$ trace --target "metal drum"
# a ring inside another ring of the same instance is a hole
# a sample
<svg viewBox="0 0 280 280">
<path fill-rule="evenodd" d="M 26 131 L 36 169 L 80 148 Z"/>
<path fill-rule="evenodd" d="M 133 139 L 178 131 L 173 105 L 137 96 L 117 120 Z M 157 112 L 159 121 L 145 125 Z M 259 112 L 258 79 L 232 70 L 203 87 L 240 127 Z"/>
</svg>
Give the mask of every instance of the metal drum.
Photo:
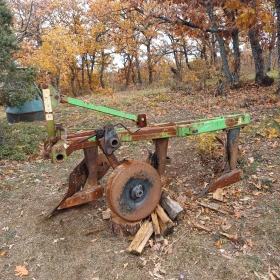
<svg viewBox="0 0 280 280">
<path fill-rule="evenodd" d="M 37 100 L 35 99 L 31 101 L 26 101 L 21 108 L 15 107 L 8 107 L 6 111 L 7 119 L 9 123 L 26 122 L 31 122 L 40 120 L 44 120 L 44 114 L 43 103 L 41 97 Z"/>
</svg>

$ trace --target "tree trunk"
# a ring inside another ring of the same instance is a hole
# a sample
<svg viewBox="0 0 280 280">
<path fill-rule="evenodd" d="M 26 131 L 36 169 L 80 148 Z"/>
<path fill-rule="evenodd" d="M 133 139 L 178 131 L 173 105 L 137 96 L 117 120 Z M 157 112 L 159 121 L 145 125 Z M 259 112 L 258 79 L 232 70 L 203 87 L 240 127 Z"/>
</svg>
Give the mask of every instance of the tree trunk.
<svg viewBox="0 0 280 280">
<path fill-rule="evenodd" d="M 255 67 L 255 81 L 258 85 L 263 86 L 270 86 L 274 83 L 274 79 L 266 75 L 264 62 L 262 49 L 259 40 L 257 31 L 255 28 L 251 27 L 249 30 L 249 39 L 252 51 Z"/>
<path fill-rule="evenodd" d="M 127 56 L 128 64 L 126 68 L 125 74 L 126 84 L 125 82 L 125 87 L 128 88 L 130 80 L 131 69 L 132 65 L 132 56 L 128 55 Z"/>
<path fill-rule="evenodd" d="M 142 80 L 140 66 L 139 60 L 137 55 L 135 58 L 137 73 L 137 80 L 139 85 L 141 86 L 142 84 Z"/>
<path fill-rule="evenodd" d="M 83 55 L 82 57 L 82 94 L 85 94 L 85 72 L 84 74 L 85 70 L 84 68 L 85 64 L 85 59 Z"/>
<path fill-rule="evenodd" d="M 221 34 L 216 33 L 216 37 L 219 45 L 220 53 L 222 60 L 222 70 L 226 79 L 227 82 L 231 84 L 233 83 L 233 81 L 231 73 L 229 67 L 228 59 L 226 50 L 225 45 L 224 39 L 219 35 Z"/>
<path fill-rule="evenodd" d="M 147 48 L 147 58 L 148 70 L 149 84 L 150 86 L 153 82 L 153 68 L 152 64 L 151 49 L 151 43 L 150 40 L 146 46 Z"/>
<path fill-rule="evenodd" d="M 171 42 L 172 50 L 176 66 L 176 69 L 173 68 L 172 72 L 174 73 L 174 77 L 176 81 L 182 82 L 182 65 L 180 59 L 178 55 L 178 52 L 176 46 L 175 39 L 170 33 L 169 36 Z"/>
<path fill-rule="evenodd" d="M 278 57 L 278 82 L 277 91 L 277 95 L 280 96 L 280 0 L 275 0 L 275 5 L 277 16 L 277 39 Z"/>
<path fill-rule="evenodd" d="M 233 47 L 234 57 L 234 70 L 232 74 L 233 82 L 235 84 L 239 84 L 240 75 L 241 61 L 239 45 L 239 31 L 236 27 L 232 32 L 231 36 L 232 36 Z"/>
<path fill-rule="evenodd" d="M 189 63 L 188 57 L 188 53 L 185 40 L 183 38 L 183 51 L 185 58 L 185 62 L 188 68 L 188 69 L 192 70 L 192 69 Z"/>
<path fill-rule="evenodd" d="M 173 49 L 173 53 L 176 65 L 177 70 L 175 76 L 177 81 L 178 80 L 180 82 L 182 82 L 182 69 L 181 64 L 179 60 L 177 50 Z"/>
<path fill-rule="evenodd" d="M 211 65 L 216 65 L 217 61 L 216 45 L 215 36 L 214 34 L 211 34 Z"/>
<path fill-rule="evenodd" d="M 75 84 L 74 86 L 75 80 L 75 73 L 74 66 L 70 66 L 71 74 L 72 74 L 70 83 L 71 87 L 71 90 L 74 97 L 78 96 L 77 95 L 76 91 L 75 90 Z"/>
<path fill-rule="evenodd" d="M 105 84 L 103 78 L 104 78 L 105 62 L 105 54 L 103 50 L 101 53 L 101 63 L 100 78 L 100 83 L 102 88 L 105 89 Z"/>
<path fill-rule="evenodd" d="M 274 49 L 276 38 L 276 32 L 278 31 L 274 32 L 273 33 L 271 39 L 269 43 L 269 49 L 267 65 L 266 72 L 271 71 L 272 67 L 272 62 L 274 53 Z"/>
<path fill-rule="evenodd" d="M 87 57 L 86 59 L 86 67 L 89 86 L 90 90 L 93 90 L 92 83 L 92 76 L 93 70 L 95 63 L 95 53 L 93 53 L 91 57 L 89 54 L 86 55 L 90 57 L 89 62 L 88 61 Z"/>
<path fill-rule="evenodd" d="M 207 8 L 207 12 L 212 24 L 212 28 L 215 33 L 219 46 L 221 58 L 222 60 L 222 70 L 226 79 L 227 82 L 231 84 L 233 84 L 233 81 L 231 73 L 229 67 L 228 59 L 226 50 L 225 45 L 224 39 L 222 38 L 218 32 L 218 27 L 216 22 L 215 22 L 213 10 L 213 3 L 211 2 L 209 2 Z"/>
</svg>

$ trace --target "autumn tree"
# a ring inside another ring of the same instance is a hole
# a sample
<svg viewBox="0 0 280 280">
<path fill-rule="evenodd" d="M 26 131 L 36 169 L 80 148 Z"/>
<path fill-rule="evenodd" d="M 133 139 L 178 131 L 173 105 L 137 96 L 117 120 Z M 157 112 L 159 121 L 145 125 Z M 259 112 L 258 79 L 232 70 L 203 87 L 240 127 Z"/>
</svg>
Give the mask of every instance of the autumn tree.
<svg viewBox="0 0 280 280">
<path fill-rule="evenodd" d="M 3 71 L 10 68 L 13 65 L 12 52 L 16 50 L 17 48 L 17 38 L 12 29 L 13 19 L 12 14 L 5 1 L 4 0 L 0 0 L 0 38 L 1 36 L 0 45 L 0 72 L 1 78 L 3 75 Z"/>
<path fill-rule="evenodd" d="M 246 8 L 243 8 L 242 12 L 243 13 L 239 16 L 244 18 L 243 22 L 248 26 L 248 34 L 254 60 L 255 68 L 255 82 L 259 85 L 264 86 L 268 86 L 273 85 L 274 79 L 266 75 L 266 69 L 263 54 L 263 50 L 260 41 L 261 41 L 261 37 L 264 33 L 266 26 L 270 24 L 273 20 L 269 11 L 267 7 L 270 3 L 266 1 L 258 1 L 254 0 L 249 2 Z M 270 31 L 268 28 L 267 30 L 269 33 Z"/>
<path fill-rule="evenodd" d="M 280 0 L 275 0 L 275 6 L 277 18 L 277 40 L 278 58 L 278 82 L 277 91 L 277 95 L 280 96 Z"/>
<path fill-rule="evenodd" d="M 33 88 L 32 82 L 34 81 L 36 74 L 36 70 L 30 68 L 18 69 L 20 65 L 18 63 L 14 58 L 14 54 L 18 49 L 17 36 L 12 28 L 13 24 L 13 17 L 11 12 L 4 0 L 0 0 L 0 38 L 1 36 L 0 45 L 0 82 L 1 86 L 0 95 L 0 103 L 7 105 L 11 107 L 18 106 L 16 107 L 21 107 L 25 101 L 30 100 L 37 96 L 36 92 Z"/>
</svg>

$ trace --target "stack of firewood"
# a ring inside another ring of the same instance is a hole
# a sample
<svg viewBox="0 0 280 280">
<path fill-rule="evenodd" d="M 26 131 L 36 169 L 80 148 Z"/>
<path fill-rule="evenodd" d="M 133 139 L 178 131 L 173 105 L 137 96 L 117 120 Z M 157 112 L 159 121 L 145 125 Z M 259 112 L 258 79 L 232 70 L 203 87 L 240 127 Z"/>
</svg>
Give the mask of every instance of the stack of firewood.
<svg viewBox="0 0 280 280">
<path fill-rule="evenodd" d="M 132 254 L 140 255 L 149 240 L 153 235 L 155 242 L 163 242 L 165 237 L 173 232 L 175 223 L 174 222 L 180 215 L 183 211 L 183 209 L 178 202 L 171 198 L 169 194 L 165 191 L 163 191 L 160 202 L 150 216 L 140 221 L 134 222 L 130 222 L 126 221 L 115 215 L 109 211 L 103 211 L 103 219 L 110 219 L 111 229 L 113 233 L 118 234 L 125 236 L 134 236 L 133 240 L 126 251 Z"/>
</svg>

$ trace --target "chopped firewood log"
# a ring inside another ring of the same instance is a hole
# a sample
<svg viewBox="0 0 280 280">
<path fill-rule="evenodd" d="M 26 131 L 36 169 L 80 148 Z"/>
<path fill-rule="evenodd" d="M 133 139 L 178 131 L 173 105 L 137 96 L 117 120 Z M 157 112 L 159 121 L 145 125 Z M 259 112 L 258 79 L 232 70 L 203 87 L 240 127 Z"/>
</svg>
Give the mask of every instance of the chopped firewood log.
<svg viewBox="0 0 280 280">
<path fill-rule="evenodd" d="M 156 243 L 157 242 L 162 242 L 163 240 L 163 235 L 162 237 L 161 233 L 158 217 L 156 213 L 154 212 L 152 212 L 151 215 L 154 232 L 155 238 Z"/>
<path fill-rule="evenodd" d="M 172 233 L 174 228 L 174 224 L 172 221 L 165 212 L 163 208 L 159 205 L 158 204 L 155 210 L 155 211 L 158 216 L 159 225 L 160 225 L 161 234 L 164 236 L 168 235 Z"/>
<path fill-rule="evenodd" d="M 164 224 L 166 224 L 168 228 L 168 224 L 169 225 L 173 226 L 173 222 L 168 216 L 165 212 L 163 208 L 159 205 L 158 204 L 155 210 L 157 214 Z"/>
<path fill-rule="evenodd" d="M 142 225 L 131 243 L 127 249 L 127 252 L 132 253 L 130 254 L 140 255 L 149 239 L 153 233 L 153 224 L 147 220 L 142 224 Z"/>
<path fill-rule="evenodd" d="M 131 222 L 124 220 L 118 216 L 111 212 L 110 224 L 112 233 L 118 234 L 124 236 L 134 236 L 140 228 L 143 221 Z"/>
<path fill-rule="evenodd" d="M 151 215 L 153 226 L 155 234 L 155 236 L 160 235 L 160 228 L 157 215 L 155 212 L 152 212 Z"/>
<path fill-rule="evenodd" d="M 223 202 L 224 202 L 224 199 L 225 191 L 226 190 L 219 188 L 214 192 L 213 193 L 213 199 Z"/>
<path fill-rule="evenodd" d="M 179 214 L 183 212 L 183 209 L 180 204 L 176 201 L 172 199 L 166 191 L 163 191 L 160 201 L 161 206 L 162 206 L 172 220 L 175 220 L 179 215 Z"/>
</svg>

